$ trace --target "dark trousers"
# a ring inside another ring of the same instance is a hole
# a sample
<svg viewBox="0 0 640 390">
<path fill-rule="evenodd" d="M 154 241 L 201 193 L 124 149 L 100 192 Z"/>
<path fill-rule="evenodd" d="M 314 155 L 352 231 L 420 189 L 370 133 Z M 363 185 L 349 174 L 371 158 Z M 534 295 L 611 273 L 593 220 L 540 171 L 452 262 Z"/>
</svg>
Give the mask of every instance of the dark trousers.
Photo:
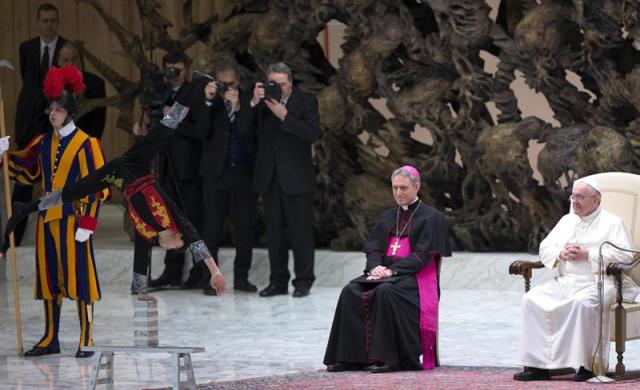
<svg viewBox="0 0 640 390">
<path fill-rule="evenodd" d="M 314 272 L 314 244 L 313 221 L 313 194 L 289 195 L 284 194 L 281 187 L 276 174 L 275 174 L 267 190 L 263 195 L 264 208 L 266 223 L 268 248 L 270 263 L 270 284 L 279 288 L 287 287 L 290 276 L 288 268 L 288 257 L 289 241 L 293 250 L 295 278 L 292 283 L 296 287 L 305 287 L 310 288 L 315 279 Z"/>
<path fill-rule="evenodd" d="M 134 259 L 133 272 L 144 275 L 148 275 L 151 258 L 151 253 L 153 245 L 143 237 L 136 233 L 134 241 Z"/>
<path fill-rule="evenodd" d="M 198 232 L 202 232 L 203 219 L 202 212 L 202 203 L 201 184 L 199 179 L 180 180 L 178 183 L 179 189 L 174 185 L 166 184 L 164 179 L 162 187 L 172 201 L 182 209 L 185 215 L 194 226 Z M 186 250 L 186 246 L 178 249 L 166 251 L 164 262 L 165 266 L 164 273 L 172 280 L 182 281 L 182 272 L 184 265 Z"/>
<path fill-rule="evenodd" d="M 25 203 L 30 202 L 32 198 L 33 192 L 33 186 L 21 184 L 16 182 L 14 186 L 12 197 L 12 203 L 17 201 Z M 14 231 L 15 246 L 19 246 L 24 236 L 25 231 L 28 223 L 28 218 L 24 218 L 23 220 L 19 222 Z M 8 239 L 5 239 L 2 246 L 2 252 L 6 253 L 9 247 L 9 243 Z"/>
<path fill-rule="evenodd" d="M 224 222 L 231 205 L 234 225 L 234 231 L 233 235 L 236 252 L 234 263 L 234 280 L 247 280 L 252 258 L 252 252 L 255 234 L 257 194 L 251 189 L 252 179 L 252 172 L 250 166 L 243 166 L 227 167 L 219 178 L 204 178 L 203 183 L 204 211 L 205 211 L 204 240 L 217 263 L 218 260 L 218 251 L 224 237 Z"/>
</svg>

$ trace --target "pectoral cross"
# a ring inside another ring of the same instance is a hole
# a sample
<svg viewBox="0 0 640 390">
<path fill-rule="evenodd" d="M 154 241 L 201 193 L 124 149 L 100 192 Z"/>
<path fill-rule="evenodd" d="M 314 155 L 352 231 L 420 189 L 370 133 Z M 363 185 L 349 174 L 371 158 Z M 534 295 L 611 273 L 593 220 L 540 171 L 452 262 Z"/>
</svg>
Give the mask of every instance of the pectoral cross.
<svg viewBox="0 0 640 390">
<path fill-rule="evenodd" d="M 399 239 L 397 238 L 396 238 L 394 243 L 395 244 L 391 245 L 392 250 L 391 255 L 394 256 L 395 256 L 397 251 L 401 246 L 399 243 Z"/>
</svg>

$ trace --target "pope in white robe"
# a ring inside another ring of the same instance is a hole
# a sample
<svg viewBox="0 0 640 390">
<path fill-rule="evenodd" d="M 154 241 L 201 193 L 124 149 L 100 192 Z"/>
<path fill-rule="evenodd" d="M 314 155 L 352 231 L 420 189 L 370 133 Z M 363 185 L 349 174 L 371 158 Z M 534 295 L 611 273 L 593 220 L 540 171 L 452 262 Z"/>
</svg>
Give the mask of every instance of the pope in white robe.
<svg viewBox="0 0 640 390">
<path fill-rule="evenodd" d="M 549 379 L 549 370 L 572 367 L 578 369 L 574 380 L 583 381 L 592 377 L 592 362 L 597 364 L 596 353 L 602 353 L 606 365 L 609 349 L 608 324 L 609 310 L 615 298 L 613 278 L 606 276 L 604 286 L 604 332 L 600 335 L 598 324 L 600 320 L 597 283 L 600 257 L 599 252 L 603 242 L 608 241 L 623 248 L 632 248 L 632 243 L 622 220 L 601 207 L 601 196 L 598 183 L 591 178 L 577 180 L 574 184 L 571 198 L 572 212 L 562 217 L 546 238 L 541 242 L 539 252 L 540 259 L 547 268 L 557 268 L 558 274 L 554 279 L 534 288 L 524 295 L 522 307 L 523 312 L 519 359 L 525 370 L 514 375 L 514 379 L 524 381 Z M 631 262 L 632 254 L 618 250 L 606 244 L 602 249 L 603 271 L 610 262 Z M 633 281 L 625 276 L 623 283 L 629 292 L 634 290 Z M 604 342 L 598 343 L 598 335 Z"/>
</svg>

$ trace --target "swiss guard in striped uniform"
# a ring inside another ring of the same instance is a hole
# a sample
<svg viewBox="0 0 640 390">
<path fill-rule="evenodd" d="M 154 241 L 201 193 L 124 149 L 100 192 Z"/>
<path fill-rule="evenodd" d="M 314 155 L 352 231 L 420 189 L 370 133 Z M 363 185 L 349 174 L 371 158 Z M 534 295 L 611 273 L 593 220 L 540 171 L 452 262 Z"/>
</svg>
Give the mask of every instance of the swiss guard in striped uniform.
<svg viewBox="0 0 640 390">
<path fill-rule="evenodd" d="M 45 334 L 35 346 L 24 354 L 26 357 L 60 353 L 58 336 L 62 298 L 66 297 L 76 301 L 80 325 L 80 338 L 76 358 L 90 357 L 94 352 L 81 351 L 80 347 L 92 345 L 93 303 L 101 297 L 91 236 L 96 228 L 100 201 L 109 195 L 108 189 L 98 193 L 87 196 L 74 203 L 66 203 L 38 213 L 36 229 L 36 279 L 34 297 L 44 301 L 45 321 Z M 74 65 L 61 68 L 51 67 L 44 80 L 44 95 L 49 99 L 48 116 L 54 131 L 35 137 L 24 150 L 8 152 L 10 178 L 24 184 L 42 183 L 44 192 L 48 194 L 89 175 L 105 163 L 99 142 L 75 126 L 72 116 L 76 111 L 75 96 L 83 91 L 85 86 L 80 71 Z M 0 153 L 8 150 L 8 138 L 0 141 Z"/>
</svg>

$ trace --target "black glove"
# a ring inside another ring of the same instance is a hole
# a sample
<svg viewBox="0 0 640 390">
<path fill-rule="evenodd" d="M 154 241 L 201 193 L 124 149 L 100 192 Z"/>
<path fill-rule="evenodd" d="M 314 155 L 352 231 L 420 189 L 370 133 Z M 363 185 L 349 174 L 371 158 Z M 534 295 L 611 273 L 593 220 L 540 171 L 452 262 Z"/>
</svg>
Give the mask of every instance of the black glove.
<svg viewBox="0 0 640 390">
<path fill-rule="evenodd" d="M 38 211 L 39 200 L 27 203 L 17 201 L 13 203 L 13 211 L 12 215 L 7 222 L 5 230 L 5 236 L 9 237 L 8 236 L 15 229 L 19 222 L 25 218 L 30 214 L 34 212 Z"/>
</svg>

